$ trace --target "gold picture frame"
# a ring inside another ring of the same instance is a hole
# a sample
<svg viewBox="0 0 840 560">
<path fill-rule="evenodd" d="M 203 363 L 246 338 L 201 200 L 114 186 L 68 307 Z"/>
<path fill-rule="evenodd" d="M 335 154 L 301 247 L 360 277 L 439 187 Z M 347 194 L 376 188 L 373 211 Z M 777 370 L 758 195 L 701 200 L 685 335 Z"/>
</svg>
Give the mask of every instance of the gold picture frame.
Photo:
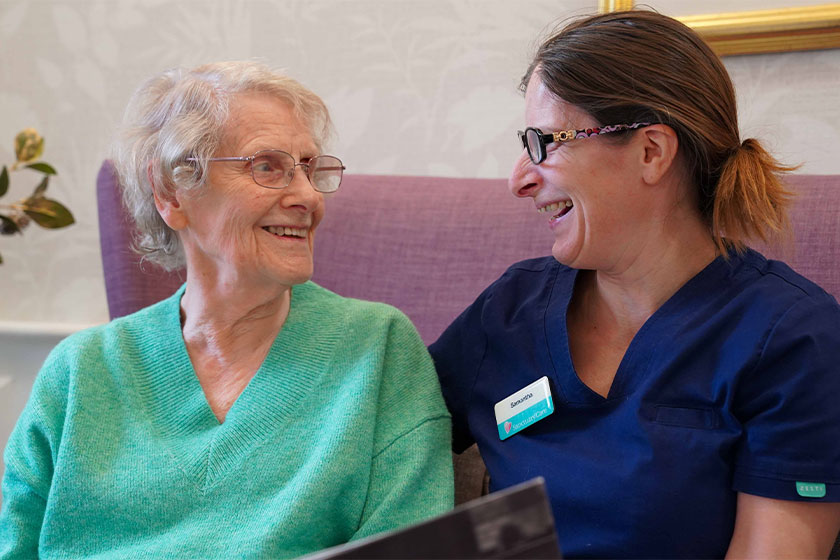
<svg viewBox="0 0 840 560">
<path fill-rule="evenodd" d="M 678 17 L 677 19 L 699 32 L 720 56 L 769 53 L 840 48 L 840 2 L 804 7 L 786 8 Z M 633 0 L 599 0 L 599 11 L 603 13 L 633 8 Z"/>
</svg>

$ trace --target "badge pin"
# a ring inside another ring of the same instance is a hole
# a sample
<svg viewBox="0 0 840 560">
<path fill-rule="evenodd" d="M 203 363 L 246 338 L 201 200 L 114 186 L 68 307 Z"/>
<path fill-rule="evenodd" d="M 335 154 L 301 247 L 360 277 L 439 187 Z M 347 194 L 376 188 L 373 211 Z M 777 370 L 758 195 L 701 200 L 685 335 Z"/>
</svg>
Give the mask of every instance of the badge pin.
<svg viewBox="0 0 840 560">
<path fill-rule="evenodd" d="M 548 379 L 545 375 L 540 379 L 496 403 L 494 410 L 500 439 L 504 440 L 551 414 L 554 410 Z"/>
</svg>

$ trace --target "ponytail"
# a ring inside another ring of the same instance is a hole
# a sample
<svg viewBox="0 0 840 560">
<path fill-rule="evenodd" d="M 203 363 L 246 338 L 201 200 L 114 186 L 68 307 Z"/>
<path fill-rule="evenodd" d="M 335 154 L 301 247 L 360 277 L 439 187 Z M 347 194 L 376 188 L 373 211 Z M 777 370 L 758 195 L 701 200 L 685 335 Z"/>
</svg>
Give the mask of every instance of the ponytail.
<svg viewBox="0 0 840 560">
<path fill-rule="evenodd" d="M 747 238 L 760 239 L 765 242 L 786 232 L 788 225 L 787 210 L 794 194 L 786 189 L 782 182 L 783 174 L 794 170 L 798 166 L 788 167 L 778 162 L 754 139 L 747 139 L 733 151 L 723 165 L 714 197 L 712 216 L 712 232 L 719 251 L 726 256 L 730 247 L 741 253 L 745 250 Z"/>
</svg>

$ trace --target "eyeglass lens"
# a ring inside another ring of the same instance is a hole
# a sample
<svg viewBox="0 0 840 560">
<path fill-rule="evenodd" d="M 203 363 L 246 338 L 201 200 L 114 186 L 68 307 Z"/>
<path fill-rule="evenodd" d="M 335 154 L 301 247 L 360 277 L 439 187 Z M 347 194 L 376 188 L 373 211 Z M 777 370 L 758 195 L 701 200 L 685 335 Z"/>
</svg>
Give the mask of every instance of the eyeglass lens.
<svg viewBox="0 0 840 560">
<path fill-rule="evenodd" d="M 257 184 L 269 188 L 284 188 L 290 184 L 295 172 L 296 164 L 294 159 L 290 154 L 280 151 L 264 151 L 256 154 L 252 162 L 252 172 L 254 180 Z M 336 191 L 341 183 L 343 172 L 342 162 L 334 156 L 323 155 L 311 159 L 305 163 L 301 164 L 315 190 L 326 193 Z"/>
<path fill-rule="evenodd" d="M 539 131 L 533 128 L 528 128 L 525 132 L 525 141 L 527 150 L 531 159 L 535 163 L 539 163 L 543 161 L 545 157 L 544 152 L 545 148 Z"/>
</svg>

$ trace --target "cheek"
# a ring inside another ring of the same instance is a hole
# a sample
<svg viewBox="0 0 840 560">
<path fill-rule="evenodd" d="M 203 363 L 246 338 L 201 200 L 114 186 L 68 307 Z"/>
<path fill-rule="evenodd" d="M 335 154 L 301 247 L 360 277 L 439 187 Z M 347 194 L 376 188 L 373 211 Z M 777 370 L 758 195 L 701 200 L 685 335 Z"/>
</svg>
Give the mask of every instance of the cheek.
<svg viewBox="0 0 840 560">
<path fill-rule="evenodd" d="M 254 242 L 257 215 L 241 205 L 228 199 L 219 201 L 219 206 L 215 209 L 212 218 L 207 220 L 206 233 L 214 238 L 219 246 L 234 250 L 246 248 L 252 246 Z"/>
<path fill-rule="evenodd" d="M 322 198 L 318 206 L 313 213 L 312 218 L 312 223 L 311 230 L 313 234 L 324 217 L 326 212 L 326 201 Z"/>
<path fill-rule="evenodd" d="M 590 234 L 602 238 L 609 238 L 614 242 L 618 242 L 627 236 L 629 226 L 644 215 L 644 208 L 640 208 L 628 191 L 626 185 L 621 182 L 620 177 L 599 175 L 594 175 L 592 181 L 588 183 L 589 189 L 581 195 L 581 214 L 587 230 Z"/>
</svg>

